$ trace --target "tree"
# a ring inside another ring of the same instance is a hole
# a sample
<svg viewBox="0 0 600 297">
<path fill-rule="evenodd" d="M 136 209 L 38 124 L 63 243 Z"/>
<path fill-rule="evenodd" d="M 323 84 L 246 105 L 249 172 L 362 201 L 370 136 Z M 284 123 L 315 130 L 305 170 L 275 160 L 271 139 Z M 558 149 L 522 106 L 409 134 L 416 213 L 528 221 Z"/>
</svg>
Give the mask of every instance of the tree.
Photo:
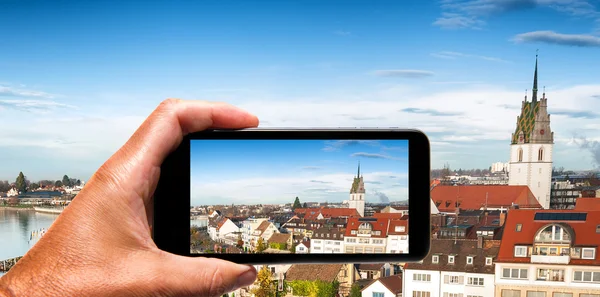
<svg viewBox="0 0 600 297">
<path fill-rule="evenodd" d="M 18 193 L 25 193 L 27 190 L 26 180 L 24 175 L 21 171 L 16 179 L 16 182 L 15 182 L 17 190 L 20 192 Z"/>
<path fill-rule="evenodd" d="M 446 163 L 443 168 L 440 175 L 441 175 L 441 184 L 450 184 L 450 180 L 451 174 L 452 172 L 448 163 Z"/>
<path fill-rule="evenodd" d="M 294 210 L 298 208 L 302 208 L 300 207 L 302 206 L 298 197 L 296 197 L 292 207 L 293 211 Z"/>
<path fill-rule="evenodd" d="M 39 185 L 36 183 L 31 183 L 29 187 L 30 190 L 35 190 L 39 188 Z"/>
<path fill-rule="evenodd" d="M 62 187 L 63 184 L 62 183 L 60 180 L 58 180 L 54 183 L 55 187 Z"/>
<path fill-rule="evenodd" d="M 273 279 L 273 276 L 267 265 L 263 265 L 263 266 L 259 271 L 257 275 L 256 283 L 255 283 L 257 287 L 251 292 L 257 297 L 271 297 L 275 295 L 275 291 Z"/>
<path fill-rule="evenodd" d="M 80 186 L 81 184 L 81 180 L 77 179 L 75 183 L 76 186 Z"/>
<path fill-rule="evenodd" d="M 70 178 L 66 175 L 64 175 L 62 179 L 62 185 L 66 187 L 70 187 L 71 186 L 71 182 Z"/>
<path fill-rule="evenodd" d="M 257 246 L 256 249 L 258 252 L 262 252 L 267 249 L 267 246 L 264 241 L 262 237 L 260 237 L 257 242 Z"/>
<path fill-rule="evenodd" d="M 303 204 L 303 208 L 307 208 L 308 206 L 306 202 L 304 203 Z"/>
<path fill-rule="evenodd" d="M 360 297 L 362 296 L 361 291 L 361 286 L 357 284 L 353 284 L 351 287 L 351 289 L 349 297 Z"/>
</svg>

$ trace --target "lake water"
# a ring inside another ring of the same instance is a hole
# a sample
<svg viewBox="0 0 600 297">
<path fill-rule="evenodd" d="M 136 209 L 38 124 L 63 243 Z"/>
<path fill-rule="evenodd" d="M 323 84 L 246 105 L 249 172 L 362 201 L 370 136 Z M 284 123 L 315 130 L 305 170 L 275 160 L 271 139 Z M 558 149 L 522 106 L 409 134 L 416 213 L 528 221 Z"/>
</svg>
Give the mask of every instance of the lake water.
<svg viewBox="0 0 600 297">
<path fill-rule="evenodd" d="M 57 214 L 49 214 L 36 212 L 32 210 L 16 210 L 0 208 L 0 261 L 24 255 L 37 241 L 37 237 L 32 238 L 32 232 L 42 229 L 48 229 L 58 216 Z M 205 217 L 190 221 L 190 225 L 196 225 L 200 227 L 206 227 L 208 221 Z M 0 271 L 0 276 L 3 274 Z"/>
<path fill-rule="evenodd" d="M 37 237 L 32 237 L 32 232 L 44 229 L 48 229 L 58 216 L 57 214 L 51 214 L 39 213 L 32 210 L 16 210 L 0 208 L 0 261 L 24 255 L 37 241 Z"/>
</svg>

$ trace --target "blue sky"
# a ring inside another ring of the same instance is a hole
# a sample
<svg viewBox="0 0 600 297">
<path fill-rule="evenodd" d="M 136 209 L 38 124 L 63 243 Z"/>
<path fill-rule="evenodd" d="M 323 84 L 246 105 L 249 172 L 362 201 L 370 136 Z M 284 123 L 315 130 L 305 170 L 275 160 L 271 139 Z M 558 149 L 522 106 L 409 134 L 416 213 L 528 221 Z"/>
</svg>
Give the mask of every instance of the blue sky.
<svg viewBox="0 0 600 297">
<path fill-rule="evenodd" d="M 191 151 L 191 160 L 192 205 L 234 204 L 257 204 L 290 203 L 298 196 L 302 202 L 341 202 L 348 199 L 353 179 L 357 174 L 359 161 L 365 183 L 366 201 L 374 203 L 406 200 L 408 193 L 408 141 L 404 140 L 383 141 L 371 140 L 215 140 L 193 140 Z"/>
<path fill-rule="evenodd" d="M 59 179 L 65 174 L 86 180 L 123 143 L 159 102 L 168 97 L 228 101 L 258 114 L 262 127 L 285 126 L 309 127 L 314 126 L 393 126 L 419 128 L 431 137 L 433 167 L 440 167 L 447 162 L 454 168 L 484 168 L 509 158 L 509 141 L 526 89 L 531 89 L 536 48 L 540 54 L 539 84 L 546 87 L 556 144 L 553 157 L 556 165 L 579 170 L 599 166 L 600 114 L 593 109 L 600 101 L 597 65 L 600 60 L 600 8 L 597 1 L 569 0 L 324 1 L 147 1 L 63 1 L 59 2 L 0 0 L 0 28 L 4 28 L 0 49 L 0 171 L 0 179 L 14 180 L 21 170 L 31 179 Z"/>
</svg>

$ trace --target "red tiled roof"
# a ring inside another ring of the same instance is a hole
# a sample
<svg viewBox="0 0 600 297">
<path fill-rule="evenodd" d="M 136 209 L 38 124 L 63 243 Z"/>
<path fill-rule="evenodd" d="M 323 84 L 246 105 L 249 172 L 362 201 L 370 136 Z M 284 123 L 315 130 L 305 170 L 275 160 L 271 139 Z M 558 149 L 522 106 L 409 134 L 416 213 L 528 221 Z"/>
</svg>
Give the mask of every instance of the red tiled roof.
<svg viewBox="0 0 600 297">
<path fill-rule="evenodd" d="M 507 218 L 504 229 L 498 257 L 498 262 L 520 263 L 530 263 L 530 257 L 514 257 L 514 245 L 533 245 L 535 236 L 539 230 L 548 225 L 554 223 L 558 223 L 571 229 L 574 234 L 574 242 L 571 246 L 580 247 L 600 247 L 600 233 L 597 233 L 597 227 L 600 226 L 600 211 L 564 210 L 543 210 L 521 209 L 513 209 L 508 212 Z M 562 221 L 534 220 L 535 213 L 587 213 L 586 221 Z M 595 254 L 596 259 L 575 259 L 571 258 L 570 265 L 600 265 L 600 254 L 598 249 Z M 517 224 L 521 224 L 521 232 L 516 232 Z"/>
<path fill-rule="evenodd" d="M 344 264 L 293 264 L 288 270 L 285 274 L 285 279 L 288 281 L 304 280 L 305 281 L 314 281 L 318 280 L 330 283 L 337 279 L 337 277 L 341 270 L 344 266 Z"/>
<path fill-rule="evenodd" d="M 390 220 L 390 222 L 388 230 L 388 235 L 408 235 L 408 220 Z M 398 226 L 403 226 L 405 227 L 405 231 L 403 232 L 396 232 L 395 229 Z"/>
<path fill-rule="evenodd" d="M 387 237 L 387 233 L 390 219 L 384 218 L 375 218 L 371 221 L 366 221 L 362 218 L 349 218 L 345 234 L 345 237 L 355 237 L 358 235 L 352 235 L 351 230 L 357 230 L 362 223 L 367 222 L 372 225 L 372 231 L 381 231 L 380 235 L 376 235 L 372 234 L 371 237 L 378 238 L 383 238 Z"/>
<path fill-rule="evenodd" d="M 374 212 L 373 217 L 378 218 L 397 219 L 408 219 L 408 216 L 406 216 L 401 213 L 375 213 Z"/>
<path fill-rule="evenodd" d="M 578 210 L 585 210 L 583 211 L 592 210 L 600 210 L 600 198 L 577 198 L 576 201 L 575 209 Z"/>
<path fill-rule="evenodd" d="M 471 210 L 480 209 L 486 205 L 486 194 L 487 196 L 487 206 L 490 208 L 509 207 L 513 204 L 519 205 L 520 208 L 532 208 L 541 209 L 541 206 L 531 191 L 528 186 L 489 185 L 448 186 L 444 185 L 440 185 L 433 188 L 431 192 L 431 198 L 441 212 L 455 212 L 457 201 L 459 209 L 464 209 Z"/>
<path fill-rule="evenodd" d="M 402 292 L 402 275 L 398 274 L 399 275 L 394 275 L 377 279 L 374 283 L 378 281 L 380 282 L 389 290 L 394 294 L 398 294 Z"/>
<path fill-rule="evenodd" d="M 299 208 L 295 210 L 295 214 L 304 214 L 304 219 L 309 220 L 316 220 L 320 213 L 324 218 L 345 217 L 360 217 L 360 215 L 356 209 L 350 208 L 325 208 Z"/>
</svg>

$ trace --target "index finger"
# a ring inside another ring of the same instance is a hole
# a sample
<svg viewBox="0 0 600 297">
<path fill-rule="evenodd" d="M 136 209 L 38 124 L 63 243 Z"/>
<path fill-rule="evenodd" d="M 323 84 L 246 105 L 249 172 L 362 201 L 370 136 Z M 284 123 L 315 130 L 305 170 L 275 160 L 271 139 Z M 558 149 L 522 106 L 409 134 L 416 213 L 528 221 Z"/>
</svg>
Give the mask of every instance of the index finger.
<svg viewBox="0 0 600 297">
<path fill-rule="evenodd" d="M 112 184 L 120 187 L 133 188 L 145 198 L 150 195 L 158 179 L 162 162 L 169 154 L 177 148 L 186 134 L 200 131 L 210 128 L 235 129 L 258 127 L 258 121 L 257 117 L 241 109 L 225 103 L 198 101 L 187 101 L 176 99 L 167 99 L 161 103 L 143 123 L 120 150 L 111 157 L 95 174 L 109 179 Z"/>
</svg>

